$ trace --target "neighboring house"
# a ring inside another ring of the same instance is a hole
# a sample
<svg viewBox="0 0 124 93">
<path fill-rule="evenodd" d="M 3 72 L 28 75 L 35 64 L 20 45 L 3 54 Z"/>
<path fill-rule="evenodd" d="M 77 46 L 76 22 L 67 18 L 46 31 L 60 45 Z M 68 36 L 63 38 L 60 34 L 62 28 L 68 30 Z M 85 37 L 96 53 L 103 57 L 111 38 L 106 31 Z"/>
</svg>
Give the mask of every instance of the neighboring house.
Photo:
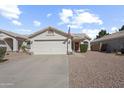
<svg viewBox="0 0 124 93">
<path fill-rule="evenodd" d="M 73 51 L 73 50 L 78 52 L 80 49 L 80 44 L 86 43 L 87 45 L 88 43 L 88 50 L 90 50 L 90 39 L 87 35 L 83 34 L 75 34 L 71 35 L 66 33 L 62 31 L 52 27 L 47 27 L 49 28 L 46 28 L 37 32 L 36 32 L 33 34 L 29 36 L 30 44 L 30 49 L 31 47 L 30 52 L 32 52 L 34 54 L 63 54 L 72 53 Z"/>
<path fill-rule="evenodd" d="M 119 31 L 121 32 L 117 32 L 110 35 L 105 36 L 101 38 L 91 41 L 91 50 L 102 51 L 100 50 L 104 51 L 109 52 L 114 52 L 119 50 L 124 49 L 124 31 Z"/>
<path fill-rule="evenodd" d="M 26 37 L 12 32 L 3 30 L 0 29 L 0 46 L 4 46 L 5 47 L 6 46 L 7 47 L 7 51 L 19 51 L 20 46 L 22 45 L 23 41 L 27 39 Z"/>
</svg>

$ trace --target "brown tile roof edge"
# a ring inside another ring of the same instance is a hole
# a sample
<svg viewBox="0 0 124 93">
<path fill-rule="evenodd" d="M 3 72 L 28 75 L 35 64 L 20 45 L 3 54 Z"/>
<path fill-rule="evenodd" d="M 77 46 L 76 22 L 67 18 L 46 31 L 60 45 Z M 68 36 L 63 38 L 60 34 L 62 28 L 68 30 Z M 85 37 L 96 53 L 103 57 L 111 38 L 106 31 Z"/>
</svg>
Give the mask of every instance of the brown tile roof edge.
<svg viewBox="0 0 124 93">
<path fill-rule="evenodd" d="M 63 31 L 50 26 L 49 26 L 45 28 L 36 32 L 35 32 L 27 37 L 31 38 L 37 36 L 39 34 L 43 33 L 48 30 L 54 30 L 55 32 L 60 34 L 66 37 L 73 37 L 71 35 L 67 35 L 69 34 Z"/>
<path fill-rule="evenodd" d="M 11 31 L 7 31 L 7 30 L 0 29 L 0 33 L 1 32 L 10 36 L 15 37 L 26 39 L 29 38 L 27 36 L 18 34 Z"/>
<path fill-rule="evenodd" d="M 109 35 L 104 36 L 98 39 L 96 39 L 90 42 L 93 43 L 103 41 L 114 39 L 120 38 L 124 37 L 124 31 L 118 31 L 120 32 L 116 32 Z"/>
<path fill-rule="evenodd" d="M 62 35 L 66 37 L 70 36 L 68 37 L 72 38 L 75 37 L 73 36 L 77 34 L 71 34 L 71 32 L 69 36 L 68 33 L 67 33 L 63 31 L 50 26 L 49 26 L 45 28 L 36 32 L 35 32 L 27 37 L 31 38 L 37 36 L 39 34 L 43 33 L 48 30 L 53 30 Z M 84 36 L 86 38 L 90 40 L 92 39 L 87 35 L 83 33 L 80 33 L 76 35 L 80 35 L 79 34 Z"/>
<path fill-rule="evenodd" d="M 87 35 L 84 33 L 77 33 L 75 34 L 75 33 L 68 35 L 69 34 L 63 31 L 50 26 L 48 27 L 47 27 L 43 29 L 33 33 L 34 34 L 28 35 L 22 35 L 15 33 L 14 32 L 1 29 L 0 28 L 0 32 L 1 32 L 8 35 L 13 37 L 17 37 L 25 39 L 31 38 L 37 36 L 37 35 L 42 33 L 45 32 L 45 31 L 50 29 L 56 31 L 56 33 L 58 33 L 66 37 L 73 38 L 74 38 L 75 35 L 79 35 L 78 36 L 78 37 L 82 37 L 81 36 L 90 40 L 92 39 Z"/>
</svg>

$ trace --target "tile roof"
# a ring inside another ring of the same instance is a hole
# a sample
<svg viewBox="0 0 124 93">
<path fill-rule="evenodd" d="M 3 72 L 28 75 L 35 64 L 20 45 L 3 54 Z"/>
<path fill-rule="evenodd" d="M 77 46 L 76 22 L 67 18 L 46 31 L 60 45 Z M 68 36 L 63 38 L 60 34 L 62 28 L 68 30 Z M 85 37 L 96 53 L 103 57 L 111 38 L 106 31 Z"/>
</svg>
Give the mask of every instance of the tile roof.
<svg viewBox="0 0 124 93">
<path fill-rule="evenodd" d="M 90 40 L 92 39 L 87 35 L 84 33 L 80 33 L 68 35 L 68 33 L 64 32 L 53 27 L 49 26 L 50 27 L 45 28 L 42 30 L 40 30 L 32 34 L 27 36 L 18 34 L 13 32 L 8 31 L 0 29 L 0 33 L 1 32 L 13 37 L 17 37 L 26 39 L 31 38 L 37 36 L 37 35 L 42 33 L 48 30 L 54 30 L 55 32 L 67 37 L 69 36 L 70 38 L 73 37 L 73 39 L 86 39 L 86 38 Z"/>
<path fill-rule="evenodd" d="M 28 36 L 30 38 L 37 36 L 37 35 L 45 32 L 46 31 L 51 30 L 55 31 L 55 32 L 60 34 L 66 37 L 70 36 L 70 37 L 72 36 L 68 35 L 68 33 L 62 31 L 53 27 L 49 26 L 50 27 L 45 28 L 42 30 L 40 30 Z"/>
<path fill-rule="evenodd" d="M 87 39 L 91 40 L 91 38 L 87 35 L 84 33 L 78 33 L 76 34 L 72 34 L 74 40 L 75 39 Z"/>
<path fill-rule="evenodd" d="M 13 32 L 0 29 L 0 33 L 1 32 L 8 35 L 13 37 L 17 37 L 26 39 L 27 37 L 25 35 L 21 35 Z"/>
<path fill-rule="evenodd" d="M 50 27 L 45 28 L 42 30 L 40 30 L 28 36 L 30 38 L 37 36 L 37 35 L 45 32 L 46 31 L 50 30 L 54 30 L 55 32 L 67 37 L 70 36 L 68 37 L 73 37 L 73 39 L 85 39 L 86 38 L 90 40 L 92 39 L 87 35 L 83 33 L 75 34 L 70 34 L 70 35 L 67 33 L 61 30 L 59 30 L 53 27 L 49 26 Z"/>
<path fill-rule="evenodd" d="M 108 40 L 119 38 L 123 38 L 122 37 L 124 38 L 124 31 L 120 31 L 109 35 L 104 36 L 98 39 L 96 39 L 90 42 L 98 42 Z"/>
</svg>

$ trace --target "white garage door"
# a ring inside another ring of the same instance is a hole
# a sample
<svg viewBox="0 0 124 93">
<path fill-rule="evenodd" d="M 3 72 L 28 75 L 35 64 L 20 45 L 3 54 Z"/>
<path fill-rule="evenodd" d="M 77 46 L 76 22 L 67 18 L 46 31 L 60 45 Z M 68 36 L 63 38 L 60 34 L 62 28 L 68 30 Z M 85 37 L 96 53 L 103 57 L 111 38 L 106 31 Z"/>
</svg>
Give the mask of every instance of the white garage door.
<svg viewBox="0 0 124 93">
<path fill-rule="evenodd" d="M 63 40 L 49 40 L 51 41 L 47 40 L 35 40 L 33 46 L 34 44 L 33 49 L 34 54 L 66 54 L 67 52 L 67 46 L 65 41 Z"/>
</svg>

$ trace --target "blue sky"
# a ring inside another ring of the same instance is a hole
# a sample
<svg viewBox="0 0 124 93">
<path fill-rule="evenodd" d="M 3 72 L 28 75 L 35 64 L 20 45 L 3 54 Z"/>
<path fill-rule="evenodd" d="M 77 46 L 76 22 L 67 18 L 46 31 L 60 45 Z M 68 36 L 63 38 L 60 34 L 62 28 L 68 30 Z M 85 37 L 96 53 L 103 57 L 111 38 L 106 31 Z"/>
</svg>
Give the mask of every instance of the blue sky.
<svg viewBox="0 0 124 93">
<path fill-rule="evenodd" d="M 124 14 L 123 9 L 124 11 L 124 6 L 104 6 L 96 5 L 98 6 L 88 5 L 80 5 L 82 6 L 76 5 L 72 6 L 72 5 L 67 6 L 61 5 L 62 6 L 53 5 L 49 6 L 51 5 L 45 6 L 47 5 L 31 5 L 33 6 L 27 5 L 22 5 L 20 6 L 15 5 L 11 6 L 0 6 L 0 29 L 8 30 L 11 31 L 22 34 L 30 34 L 39 30 L 47 27 L 48 26 L 52 26 L 57 28 L 66 32 L 68 31 L 68 26 L 72 27 L 71 28 L 71 33 L 84 33 L 88 34 L 91 38 L 95 38 L 96 34 L 98 33 L 100 29 L 106 29 L 109 33 L 113 33 L 114 32 L 124 24 Z"/>
</svg>

